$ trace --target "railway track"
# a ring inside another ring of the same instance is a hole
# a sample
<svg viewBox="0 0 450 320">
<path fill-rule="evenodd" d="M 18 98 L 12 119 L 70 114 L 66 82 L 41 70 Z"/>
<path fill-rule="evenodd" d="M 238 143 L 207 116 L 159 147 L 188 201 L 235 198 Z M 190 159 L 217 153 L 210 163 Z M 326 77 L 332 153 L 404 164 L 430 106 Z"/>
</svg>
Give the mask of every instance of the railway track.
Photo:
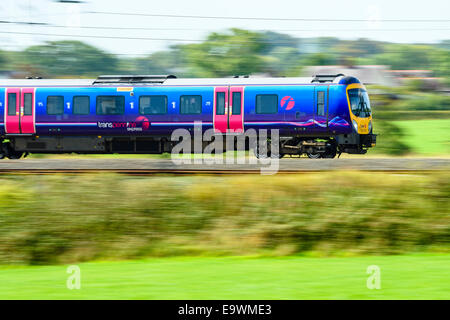
<svg viewBox="0 0 450 320">
<path fill-rule="evenodd" d="M 249 174 L 270 173 L 308 173 L 344 170 L 376 172 L 411 173 L 426 173 L 450 170 L 450 159 L 398 159 L 384 158 L 382 159 L 319 159 L 315 160 L 307 159 L 283 159 L 279 161 L 279 165 L 263 163 L 251 164 L 247 163 L 239 164 L 209 164 L 201 163 L 177 164 L 169 160 L 139 159 L 41 159 L 7 160 L 0 161 L 0 174 L 52 174 L 65 173 L 70 174 L 87 173 L 110 172 L 135 175 L 170 174 Z"/>
</svg>

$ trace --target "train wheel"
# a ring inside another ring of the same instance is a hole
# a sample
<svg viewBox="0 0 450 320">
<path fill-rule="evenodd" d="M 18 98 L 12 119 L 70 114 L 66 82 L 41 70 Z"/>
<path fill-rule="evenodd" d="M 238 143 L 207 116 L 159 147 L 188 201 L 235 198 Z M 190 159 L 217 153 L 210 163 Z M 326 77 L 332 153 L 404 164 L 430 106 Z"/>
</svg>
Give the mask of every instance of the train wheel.
<svg viewBox="0 0 450 320">
<path fill-rule="evenodd" d="M 253 150 L 255 157 L 259 159 L 265 159 L 269 157 L 270 155 L 270 150 L 269 152 L 267 143 L 261 145 L 257 142 L 254 147 Z"/>
<path fill-rule="evenodd" d="M 2 143 L 0 146 L 0 159 L 2 159 L 6 158 L 8 153 L 8 149 L 9 149 L 7 144 L 6 143 Z"/>
<path fill-rule="evenodd" d="M 308 158 L 313 159 L 317 159 L 321 158 L 321 154 L 319 153 L 307 153 Z"/>
<path fill-rule="evenodd" d="M 331 144 L 327 146 L 325 153 L 322 154 L 322 158 L 335 158 L 337 154 L 337 147 L 335 143 L 331 143 Z"/>
<path fill-rule="evenodd" d="M 322 156 L 322 158 L 335 158 L 337 154 L 337 152 L 336 148 L 329 148 L 331 149 L 327 149 L 327 150 Z"/>
<path fill-rule="evenodd" d="M 3 145 L 2 150 L 2 154 L 9 159 L 20 159 L 23 155 L 25 153 L 16 151 L 9 145 Z"/>
<path fill-rule="evenodd" d="M 272 153 L 271 148 L 272 142 L 269 137 L 266 142 L 261 145 L 260 146 L 259 141 L 256 142 L 254 147 L 253 149 L 255 156 L 259 159 L 273 158 L 274 159 L 281 159 L 285 155 L 281 153 Z"/>
<path fill-rule="evenodd" d="M 7 156 L 8 158 L 13 160 L 18 159 L 19 159 L 23 156 L 23 152 L 16 152 L 14 151 L 10 153 Z"/>
<path fill-rule="evenodd" d="M 277 154 L 271 154 L 271 158 L 278 159 L 276 158 L 280 159 L 284 157 L 284 154 L 280 154 L 276 155 Z"/>
</svg>

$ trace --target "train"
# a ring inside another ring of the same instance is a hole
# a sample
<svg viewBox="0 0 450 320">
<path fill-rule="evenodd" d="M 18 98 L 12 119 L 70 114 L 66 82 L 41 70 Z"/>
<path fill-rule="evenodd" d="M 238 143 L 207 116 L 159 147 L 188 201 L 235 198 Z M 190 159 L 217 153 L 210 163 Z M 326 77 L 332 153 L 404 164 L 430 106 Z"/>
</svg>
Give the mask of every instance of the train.
<svg viewBox="0 0 450 320">
<path fill-rule="evenodd" d="M 246 76 L 238 76 L 227 78 L 178 78 L 172 75 L 110 75 L 100 76 L 95 79 L 0 79 L 0 158 L 18 159 L 32 153 L 72 153 L 87 154 L 111 153 L 154 154 L 170 152 L 177 143 L 170 138 L 176 129 L 193 130 L 195 124 L 200 122 L 203 132 L 212 128 L 217 139 L 242 135 L 250 129 L 260 132 L 278 129 L 279 149 L 277 156 L 306 156 L 310 158 L 333 158 L 342 153 L 363 154 L 376 145 L 376 136 L 373 132 L 372 112 L 368 93 L 364 85 L 355 77 L 339 74 L 335 75 L 317 75 L 305 78 L 294 77 L 262 78 Z M 254 144 L 248 142 L 244 148 L 254 150 L 256 157 L 263 157 L 261 138 Z"/>
</svg>

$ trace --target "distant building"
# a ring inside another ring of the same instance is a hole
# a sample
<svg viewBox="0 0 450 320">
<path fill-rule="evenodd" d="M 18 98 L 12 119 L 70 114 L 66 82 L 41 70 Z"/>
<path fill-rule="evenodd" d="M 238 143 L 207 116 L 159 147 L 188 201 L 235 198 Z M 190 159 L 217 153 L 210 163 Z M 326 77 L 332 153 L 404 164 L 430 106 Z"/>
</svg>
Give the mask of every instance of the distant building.
<svg viewBox="0 0 450 320">
<path fill-rule="evenodd" d="M 19 71 L 12 71 L 0 70 L 0 79 L 22 79 L 26 77 L 27 75 L 26 73 Z"/>
<path fill-rule="evenodd" d="M 442 78 L 436 77 L 433 76 L 433 71 L 429 70 L 388 70 L 387 72 L 397 79 L 401 84 L 408 84 L 408 82 L 416 80 L 420 81 L 422 83 L 423 89 L 432 90 L 443 90 L 441 82 Z"/>
<path fill-rule="evenodd" d="M 10 71 L 0 71 L 0 79 L 8 79 L 12 78 L 12 72 Z"/>
<path fill-rule="evenodd" d="M 395 75 L 389 73 L 389 66 L 381 65 L 358 65 L 356 66 L 311 66 L 305 67 L 302 71 L 302 76 L 312 76 L 320 74 L 338 74 L 340 73 L 358 78 L 361 82 L 368 85 L 396 86 L 401 84 L 395 77 Z"/>
<path fill-rule="evenodd" d="M 430 70 L 387 70 L 388 73 L 391 74 L 397 78 L 427 78 L 432 77 L 433 72 Z"/>
<path fill-rule="evenodd" d="M 370 85 L 393 86 L 399 86 L 406 85 L 410 82 L 416 80 L 421 81 L 424 90 L 431 90 L 448 93 L 449 89 L 444 87 L 440 78 L 433 76 L 433 71 L 429 70 L 390 70 L 389 66 L 381 65 L 359 65 L 355 66 L 311 66 L 305 67 L 302 71 L 302 76 L 313 76 L 319 74 L 337 74 L 341 73 L 347 75 L 353 76 L 357 78 L 365 84 Z"/>
</svg>

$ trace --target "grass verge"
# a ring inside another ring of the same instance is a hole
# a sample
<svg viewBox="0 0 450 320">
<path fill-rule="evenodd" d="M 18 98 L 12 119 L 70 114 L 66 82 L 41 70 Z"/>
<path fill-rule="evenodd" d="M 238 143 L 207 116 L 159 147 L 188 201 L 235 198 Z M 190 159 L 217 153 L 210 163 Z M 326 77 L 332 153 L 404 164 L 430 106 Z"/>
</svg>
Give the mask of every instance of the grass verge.
<svg viewBox="0 0 450 320">
<path fill-rule="evenodd" d="M 81 272 L 81 289 L 67 290 L 66 282 L 69 275 L 66 271 L 67 266 L 21 267 L 0 267 L 0 299 L 450 299 L 450 279 L 447 274 L 450 263 L 450 254 L 436 255 L 416 255 L 325 258 L 292 257 L 266 258 L 233 257 L 219 258 L 193 257 L 187 258 L 164 258 L 133 261 L 84 263 L 79 265 Z M 367 269 L 371 264 L 380 267 L 381 289 L 368 289 L 366 284 L 369 276 Z"/>
<path fill-rule="evenodd" d="M 0 176 L 0 264 L 51 264 L 110 259 L 134 259 L 151 256 L 210 255 L 250 255 L 255 254 L 290 255 L 314 250 L 326 255 L 354 254 L 396 254 L 427 251 L 448 253 L 450 234 L 450 196 L 449 173 L 399 175 L 395 174 L 347 172 L 263 176 L 255 175 L 233 176 L 169 176 L 135 177 L 111 174 L 32 176 Z"/>
<path fill-rule="evenodd" d="M 420 154 L 450 154 L 450 119 L 443 119 L 439 120 L 422 120 L 400 121 L 394 121 L 395 124 L 402 129 L 404 135 L 403 138 L 403 142 L 407 144 L 413 153 Z"/>
</svg>

